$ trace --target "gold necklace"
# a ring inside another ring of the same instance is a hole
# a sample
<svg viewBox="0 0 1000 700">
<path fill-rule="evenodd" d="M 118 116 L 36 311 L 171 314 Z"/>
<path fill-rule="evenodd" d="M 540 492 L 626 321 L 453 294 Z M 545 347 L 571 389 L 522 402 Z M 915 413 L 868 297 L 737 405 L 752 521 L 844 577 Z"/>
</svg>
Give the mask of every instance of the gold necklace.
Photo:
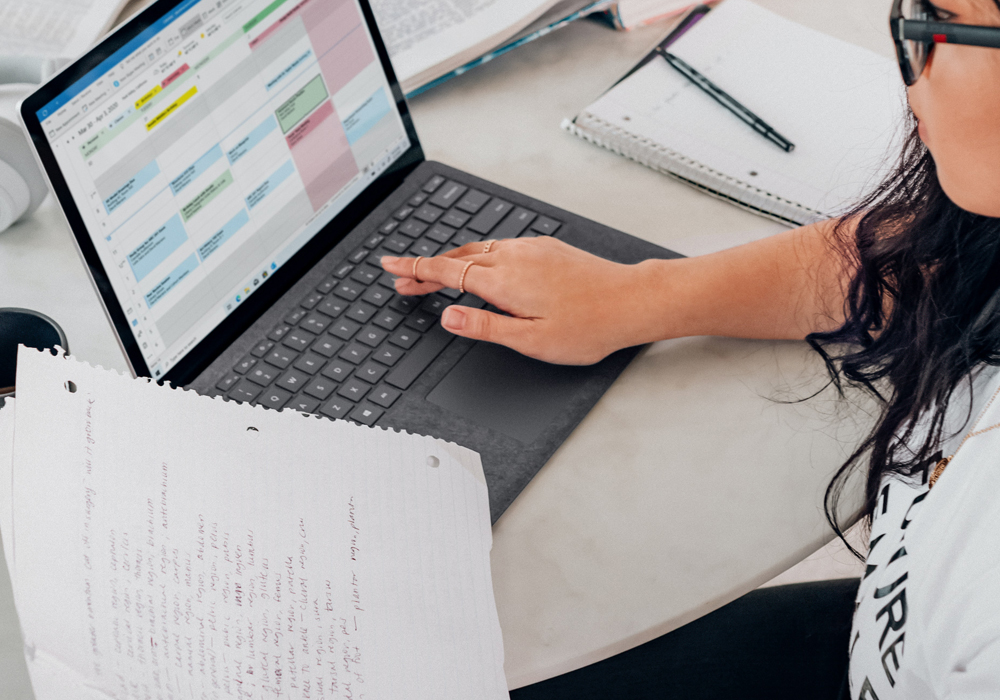
<svg viewBox="0 0 1000 700">
<path fill-rule="evenodd" d="M 1000 428 L 1000 423 L 995 424 L 978 430 L 974 430 L 968 433 L 953 454 L 942 459 L 937 463 L 930 476 L 928 482 L 928 488 L 931 489 L 943 473 L 945 469 L 958 453 L 967 441 L 973 437 L 977 436 L 995 429 Z M 1000 388 L 998 388 L 981 412 L 973 427 L 974 428 L 985 415 L 990 407 L 1000 393 Z"/>
</svg>

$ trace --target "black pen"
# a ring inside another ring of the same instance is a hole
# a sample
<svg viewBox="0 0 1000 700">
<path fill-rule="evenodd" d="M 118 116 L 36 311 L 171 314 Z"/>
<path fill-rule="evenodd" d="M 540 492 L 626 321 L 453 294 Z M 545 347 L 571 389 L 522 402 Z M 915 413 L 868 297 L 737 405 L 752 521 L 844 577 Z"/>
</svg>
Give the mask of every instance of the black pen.
<svg viewBox="0 0 1000 700">
<path fill-rule="evenodd" d="M 794 151 L 795 145 L 781 135 L 763 120 L 681 59 L 659 46 L 654 49 L 675 69 L 695 85 L 750 126 L 757 132 L 787 152 Z"/>
</svg>

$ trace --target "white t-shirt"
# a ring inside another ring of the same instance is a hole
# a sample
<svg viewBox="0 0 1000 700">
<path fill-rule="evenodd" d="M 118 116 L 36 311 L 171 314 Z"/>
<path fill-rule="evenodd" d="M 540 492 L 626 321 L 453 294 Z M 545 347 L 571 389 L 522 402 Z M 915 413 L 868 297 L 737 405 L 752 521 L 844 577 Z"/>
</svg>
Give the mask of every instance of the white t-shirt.
<svg viewBox="0 0 1000 700">
<path fill-rule="evenodd" d="M 930 492 L 926 483 L 929 471 L 912 479 L 888 478 L 882 483 L 874 516 L 866 572 L 860 584 L 850 643 L 851 700 L 908 700 L 1000 698 L 1000 427 L 969 439 Z M 947 421 L 951 429 L 963 432 L 942 445 L 943 455 L 952 455 L 1000 385 L 1000 372 L 990 367 L 975 382 L 973 409 L 969 425 L 962 426 L 968 407 L 968 391 L 958 390 L 951 401 Z M 1000 423 L 1000 397 L 996 398 L 978 423 L 976 430 Z"/>
</svg>

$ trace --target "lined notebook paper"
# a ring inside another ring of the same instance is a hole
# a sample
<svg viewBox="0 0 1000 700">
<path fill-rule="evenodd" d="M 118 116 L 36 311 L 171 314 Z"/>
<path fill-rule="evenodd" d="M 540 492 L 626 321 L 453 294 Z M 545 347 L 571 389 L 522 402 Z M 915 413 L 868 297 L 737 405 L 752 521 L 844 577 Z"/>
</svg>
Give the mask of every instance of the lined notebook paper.
<svg viewBox="0 0 1000 700">
<path fill-rule="evenodd" d="M 897 65 L 889 59 L 786 20 L 746 0 L 726 0 L 669 46 L 672 51 L 754 112 L 797 146 L 791 154 L 779 149 L 710 98 L 660 58 L 652 60 L 611 89 L 563 128 L 585 139 L 721 197 L 780 221 L 801 224 L 829 217 L 845 210 L 884 175 L 898 154 L 906 101 Z"/>
<path fill-rule="evenodd" d="M 17 399 L 0 411 L 0 524 L 26 647 L 26 658 L 37 700 L 155 698 L 507 698 L 502 641 L 492 591 L 489 563 L 491 532 L 486 486 L 477 454 L 444 441 L 204 398 L 21 347 L 18 360 Z"/>
</svg>

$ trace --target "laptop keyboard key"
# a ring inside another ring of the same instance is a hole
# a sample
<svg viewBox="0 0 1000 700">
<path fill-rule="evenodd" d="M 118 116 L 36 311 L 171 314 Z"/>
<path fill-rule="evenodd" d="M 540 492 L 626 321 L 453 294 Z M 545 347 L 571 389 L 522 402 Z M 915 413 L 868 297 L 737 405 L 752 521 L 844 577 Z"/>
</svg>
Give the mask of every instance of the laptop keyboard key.
<svg viewBox="0 0 1000 700">
<path fill-rule="evenodd" d="M 399 278 L 391 273 L 387 272 L 383 272 L 379 278 L 378 283 L 382 286 L 387 288 L 391 290 L 395 290 L 395 280 Z"/>
<path fill-rule="evenodd" d="M 455 246 L 461 246 L 471 242 L 474 242 L 483 240 L 483 236 L 466 229 L 461 231 L 452 239 L 451 244 Z"/>
<path fill-rule="evenodd" d="M 398 234 L 391 236 L 384 242 L 383 247 L 391 251 L 397 255 L 402 254 L 410 245 L 411 241 L 407 238 Z"/>
<path fill-rule="evenodd" d="M 266 386 L 270 384 L 278 374 L 278 370 L 265 364 L 261 364 L 247 374 L 247 379 L 261 386 Z"/>
<path fill-rule="evenodd" d="M 393 369 L 386 378 L 386 382 L 399 389 L 406 390 L 416 379 L 447 346 L 455 336 L 438 326 L 434 326 L 421 340 Z"/>
<path fill-rule="evenodd" d="M 274 342 L 270 341 L 260 341 L 251 351 L 251 355 L 259 358 L 262 357 L 270 351 L 274 346 Z"/>
<path fill-rule="evenodd" d="M 228 398 L 241 402 L 249 402 L 254 400 L 261 393 L 261 388 L 251 383 L 244 379 L 238 384 L 234 388 L 228 395 Z"/>
<path fill-rule="evenodd" d="M 400 226 L 398 231 L 411 238 L 418 238 L 423 232 L 427 230 L 428 225 L 413 219 L 410 219 Z"/>
<path fill-rule="evenodd" d="M 335 318 L 337 317 L 347 309 L 349 305 L 347 302 L 336 297 L 330 297 L 317 307 L 317 311 L 330 317 Z"/>
<path fill-rule="evenodd" d="M 455 229 L 438 223 L 439 224 L 435 224 L 427 233 L 425 237 L 439 244 L 447 243 L 455 234 Z"/>
<path fill-rule="evenodd" d="M 425 239 L 421 239 L 412 246 L 409 253 L 414 257 L 418 256 L 431 257 L 435 255 L 441 246 Z"/>
<path fill-rule="evenodd" d="M 561 225 L 561 223 L 548 217 L 541 216 L 532 224 L 531 229 L 545 235 L 552 235 L 557 232 Z"/>
<path fill-rule="evenodd" d="M 313 334 L 307 332 L 301 329 L 295 329 L 284 338 L 283 345 L 299 351 L 303 351 L 311 345 L 315 338 Z"/>
<path fill-rule="evenodd" d="M 471 231 L 482 234 L 489 234 L 498 223 L 513 209 L 513 205 L 500 199 L 494 198 L 471 220 L 467 226 Z"/>
<path fill-rule="evenodd" d="M 422 191 L 429 194 L 434 192 L 445 182 L 445 178 L 439 175 L 435 175 L 422 186 Z"/>
<path fill-rule="evenodd" d="M 216 384 L 216 388 L 224 392 L 228 391 L 236 385 L 240 379 L 240 376 L 236 374 L 231 374 L 225 377 Z"/>
<path fill-rule="evenodd" d="M 294 393 L 299 391 L 309 382 L 310 378 L 308 375 L 293 368 L 278 380 L 277 385 L 285 388 Z"/>
<path fill-rule="evenodd" d="M 404 349 L 408 349 L 412 347 L 420 337 L 420 334 L 408 328 L 402 328 L 394 333 L 389 339 L 389 342 Z"/>
<path fill-rule="evenodd" d="M 426 223 L 431 224 L 435 222 L 442 215 L 443 210 L 438 207 L 428 204 L 419 208 L 414 215 L 415 218 Z"/>
<path fill-rule="evenodd" d="M 320 334 L 326 329 L 330 322 L 329 318 L 323 315 L 317 313 L 313 313 L 300 324 L 300 327 L 314 334 Z"/>
<path fill-rule="evenodd" d="M 297 354 L 296 352 L 284 347 L 278 347 L 265 357 L 264 361 L 280 369 L 285 369 L 293 362 Z"/>
<path fill-rule="evenodd" d="M 321 283 L 316 287 L 316 291 L 322 294 L 327 294 L 333 290 L 338 284 L 338 280 L 334 278 L 335 279 L 328 279 Z"/>
<path fill-rule="evenodd" d="M 437 293 L 451 300 L 457 300 L 462 294 L 458 289 L 445 288 L 438 291 Z"/>
<path fill-rule="evenodd" d="M 366 265 L 358 268 L 351 276 L 351 278 L 365 285 L 369 285 L 375 283 L 382 273 L 382 270 Z"/>
<path fill-rule="evenodd" d="M 297 325 L 302 318 L 309 312 L 305 309 L 297 308 L 294 309 L 284 316 L 283 320 L 290 325 Z"/>
<path fill-rule="evenodd" d="M 387 235 L 391 233 L 398 227 L 399 223 L 396 219 L 390 219 L 381 226 L 379 228 L 380 233 Z"/>
<path fill-rule="evenodd" d="M 321 401 L 326 400 L 332 393 L 338 384 L 330 379 L 322 377 L 315 377 L 304 390 L 304 393 Z"/>
<path fill-rule="evenodd" d="M 451 210 L 445 214 L 445 216 L 437 223 L 446 225 L 453 228 L 460 228 L 466 224 L 471 217 L 471 215 L 457 210 Z"/>
<path fill-rule="evenodd" d="M 327 334 L 316 341 L 311 348 L 312 351 L 324 357 L 329 358 L 333 357 L 343 346 L 345 342 L 335 339 Z"/>
<path fill-rule="evenodd" d="M 320 403 L 320 401 L 307 396 L 300 396 L 293 400 L 290 406 L 293 409 L 304 413 L 311 414 L 315 413 Z"/>
<path fill-rule="evenodd" d="M 354 366 L 342 360 L 334 360 L 322 370 L 321 374 L 325 377 L 329 378 L 335 381 L 342 381 L 348 377 L 354 370 Z"/>
<path fill-rule="evenodd" d="M 405 325 L 420 331 L 425 331 L 432 327 L 438 319 L 436 317 L 422 310 L 417 310 L 405 319 Z"/>
<path fill-rule="evenodd" d="M 368 248 L 362 247 L 355 250 L 348 258 L 349 262 L 356 264 L 360 263 L 364 261 L 368 254 Z"/>
<path fill-rule="evenodd" d="M 495 228 L 490 237 L 498 239 L 515 238 L 519 236 L 532 222 L 537 217 L 536 213 L 521 207 L 518 207 Z"/>
<path fill-rule="evenodd" d="M 403 318 L 402 314 L 390 309 L 388 310 L 383 310 L 377 314 L 373 322 L 376 325 L 389 331 L 395 330 L 396 327 L 402 322 Z"/>
<path fill-rule="evenodd" d="M 371 349 L 355 342 L 345 348 L 338 356 L 340 358 L 354 364 L 359 364 L 365 360 L 371 352 Z"/>
<path fill-rule="evenodd" d="M 363 287 L 352 281 L 346 281 L 338 285 L 334 293 L 339 297 L 349 301 L 354 301 L 363 291 Z"/>
<path fill-rule="evenodd" d="M 297 369 L 312 375 L 319 371 L 324 365 L 326 360 L 322 356 L 312 353 L 307 353 L 297 360 L 293 366 Z"/>
<path fill-rule="evenodd" d="M 372 359 L 383 364 L 390 367 L 395 365 L 404 354 L 404 350 L 388 343 L 379 348 L 372 356 Z"/>
<path fill-rule="evenodd" d="M 408 313 L 419 306 L 420 300 L 418 297 L 408 296 L 398 296 L 390 300 L 389 307 L 404 314 Z"/>
<path fill-rule="evenodd" d="M 428 199 L 428 194 L 423 192 L 419 192 L 412 197 L 408 201 L 409 206 L 418 207 L 424 203 Z"/>
<path fill-rule="evenodd" d="M 257 359 L 249 355 L 245 357 L 233 367 L 233 371 L 239 374 L 245 374 L 257 364 Z"/>
<path fill-rule="evenodd" d="M 490 200 L 490 196 L 482 192 L 475 190 L 471 190 L 456 204 L 456 208 L 470 214 L 475 214 Z"/>
<path fill-rule="evenodd" d="M 350 340 L 361 327 L 361 325 L 349 319 L 342 319 L 333 324 L 329 331 L 329 333 L 345 341 Z"/>
<path fill-rule="evenodd" d="M 324 415 L 334 419 L 343 419 L 354 406 L 354 403 L 338 397 L 332 399 L 321 407 L 319 412 Z"/>
<path fill-rule="evenodd" d="M 388 368 L 369 360 L 355 372 L 355 376 L 371 384 L 375 384 L 379 382 L 388 370 Z"/>
<path fill-rule="evenodd" d="M 323 300 L 323 295 L 316 292 L 308 294 L 300 303 L 300 306 L 310 310 Z"/>
<path fill-rule="evenodd" d="M 367 426 L 372 426 L 384 413 L 385 411 L 370 404 L 366 405 L 363 404 L 355 409 L 350 415 L 351 419 Z"/>
<path fill-rule="evenodd" d="M 440 316 L 443 311 L 449 304 L 448 300 L 436 294 L 426 296 L 420 306 L 421 310 L 433 315 Z"/>
<path fill-rule="evenodd" d="M 347 312 L 346 317 L 362 323 L 366 323 L 373 318 L 378 309 L 364 302 L 358 302 Z"/>
<path fill-rule="evenodd" d="M 374 234 L 368 238 L 363 244 L 364 247 L 370 249 L 374 249 L 378 247 L 380 243 L 384 240 L 384 236 L 380 234 Z"/>
<path fill-rule="evenodd" d="M 377 307 L 382 307 L 388 302 L 392 295 L 392 293 L 382 287 L 374 286 L 368 289 L 361 297 L 362 300 Z"/>
<path fill-rule="evenodd" d="M 385 330 L 371 326 L 363 329 L 356 339 L 360 342 L 373 348 L 378 346 L 386 338 L 388 334 Z"/>
<path fill-rule="evenodd" d="M 403 207 L 394 214 L 394 217 L 399 220 L 402 221 L 406 219 L 413 213 L 414 209 L 411 207 Z"/>
<path fill-rule="evenodd" d="M 354 269 L 354 265 L 347 263 L 343 263 L 334 271 L 333 275 L 338 279 L 342 279 L 348 275 Z"/>
<path fill-rule="evenodd" d="M 273 387 L 264 391 L 259 397 L 257 403 L 268 408 L 279 410 L 288 402 L 292 394 L 280 388 Z"/>
<path fill-rule="evenodd" d="M 401 394 L 399 390 L 392 388 L 388 386 L 382 385 L 369 394 L 368 400 L 377 405 L 383 408 L 390 408 L 394 402 L 398 399 Z"/>
<path fill-rule="evenodd" d="M 371 387 L 359 379 L 351 379 L 345 381 L 337 391 L 337 395 L 353 401 L 359 401 L 365 397 Z"/>
<path fill-rule="evenodd" d="M 280 341 L 291 329 L 291 326 L 284 324 L 280 324 L 282 325 L 277 326 L 268 334 L 268 338 L 276 342 Z"/>
<path fill-rule="evenodd" d="M 352 378 L 344 383 L 337 392 L 338 395 L 349 399 L 353 401 L 359 401 L 370 391 L 370 386 L 355 378 Z"/>
<path fill-rule="evenodd" d="M 438 190 L 430 199 L 430 204 L 443 209 L 449 209 L 458 202 L 468 189 L 465 185 L 449 180 L 445 185 Z"/>
</svg>

